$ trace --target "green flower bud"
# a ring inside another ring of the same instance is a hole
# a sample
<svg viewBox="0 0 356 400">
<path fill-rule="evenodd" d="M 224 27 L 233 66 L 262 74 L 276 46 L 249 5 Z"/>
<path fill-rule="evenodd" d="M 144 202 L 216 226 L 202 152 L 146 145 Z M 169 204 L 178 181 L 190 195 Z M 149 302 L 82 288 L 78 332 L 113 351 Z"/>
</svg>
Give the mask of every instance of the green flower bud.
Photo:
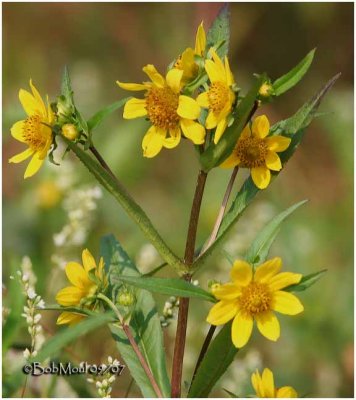
<svg viewBox="0 0 356 400">
<path fill-rule="evenodd" d="M 73 140 L 77 139 L 79 135 L 79 131 L 78 130 L 74 124 L 64 124 L 62 127 L 62 134 L 68 139 L 73 141 Z"/>
</svg>

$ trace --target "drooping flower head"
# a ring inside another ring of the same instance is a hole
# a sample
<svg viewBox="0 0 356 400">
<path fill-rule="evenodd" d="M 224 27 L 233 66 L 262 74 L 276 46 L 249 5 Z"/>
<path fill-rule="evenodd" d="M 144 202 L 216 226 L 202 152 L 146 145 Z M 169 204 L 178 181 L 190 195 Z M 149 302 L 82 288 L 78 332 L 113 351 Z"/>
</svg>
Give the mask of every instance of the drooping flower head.
<svg viewBox="0 0 356 400">
<path fill-rule="evenodd" d="M 216 129 L 214 137 L 214 144 L 218 143 L 228 124 L 228 117 L 232 110 L 233 105 L 235 101 L 235 94 L 231 87 L 234 83 L 234 78 L 231 72 L 227 56 L 224 60 L 224 64 L 214 49 L 210 49 L 210 51 L 212 58 L 205 61 L 205 69 L 209 78 L 210 82 L 209 90 L 200 94 L 197 99 L 198 104 L 202 107 L 209 109 L 209 112 L 205 124 L 207 129 Z"/>
<path fill-rule="evenodd" d="M 72 306 L 81 307 L 89 309 L 93 308 L 95 304 L 95 296 L 99 291 L 103 291 L 107 285 L 107 278 L 104 273 L 104 262 L 102 258 L 100 260 L 98 266 L 97 265 L 94 258 L 87 248 L 82 253 L 82 258 L 83 266 L 76 262 L 70 262 L 66 265 L 65 270 L 68 279 L 72 285 L 64 288 L 59 291 L 56 296 L 56 300 L 60 305 L 68 307 Z M 74 324 L 82 320 L 86 316 L 66 311 L 61 313 L 57 320 L 57 324 Z"/>
<path fill-rule="evenodd" d="M 268 136 L 270 128 L 270 124 L 268 118 L 264 115 L 256 118 L 253 122 L 251 128 L 248 124 L 241 134 L 232 153 L 220 166 L 223 168 L 229 168 L 237 166 L 250 169 L 252 180 L 259 189 L 264 189 L 269 185 L 271 177 L 270 170 L 275 171 L 279 171 L 283 168 L 280 159 L 277 153 L 285 151 L 290 144 L 291 139 L 283 136 Z"/>
<path fill-rule="evenodd" d="M 195 49 L 189 47 L 179 56 L 174 65 L 174 68 L 178 69 L 183 70 L 182 82 L 185 84 L 192 80 L 197 76 L 199 69 L 195 59 L 195 56 L 203 57 L 205 52 L 206 44 L 206 36 L 202 21 L 197 30 L 196 36 Z"/>
<path fill-rule="evenodd" d="M 19 99 L 24 109 L 28 116 L 25 120 L 21 120 L 17 122 L 12 126 L 11 131 L 12 136 L 17 140 L 27 145 L 28 149 L 16 155 L 9 159 L 9 163 L 19 163 L 33 156 L 27 167 L 24 176 L 26 178 L 33 176 L 40 168 L 51 146 L 53 139 L 52 131 L 51 127 L 54 121 L 54 115 L 47 100 L 47 107 L 41 96 L 30 79 L 30 85 L 32 94 L 25 90 L 20 89 L 19 94 Z"/>
<path fill-rule="evenodd" d="M 213 285 L 212 290 L 213 294 L 219 301 L 210 311 L 207 318 L 207 322 L 213 325 L 222 325 L 233 319 L 232 328 L 232 342 L 238 348 L 242 348 L 248 341 L 251 335 L 254 321 L 262 335 L 275 342 L 280 336 L 280 325 L 274 311 L 289 315 L 296 315 L 303 311 L 303 306 L 296 296 L 281 289 L 299 282 L 303 278 L 301 274 L 287 272 L 279 273 L 282 265 L 281 259 L 277 257 L 262 264 L 253 271 L 253 267 L 245 261 L 236 260 L 230 273 L 232 282 L 220 285 Z"/>
<path fill-rule="evenodd" d="M 195 144 L 200 144 L 204 143 L 205 133 L 204 127 L 195 121 L 200 115 L 200 107 L 196 101 L 190 97 L 180 94 L 182 83 L 183 70 L 173 68 L 169 70 L 165 78 L 159 73 L 153 65 L 147 65 L 142 69 L 149 77 L 152 81 L 141 84 L 116 82 L 120 87 L 126 90 L 136 91 L 145 90 L 145 99 L 132 98 L 126 102 L 123 115 L 124 119 L 131 119 L 141 117 L 147 117 L 152 125 L 148 130 L 143 140 L 142 145 L 144 156 L 150 158 L 156 156 L 163 147 L 171 149 L 175 147 L 179 144 L 182 133 Z"/>
<path fill-rule="evenodd" d="M 256 393 L 256 397 L 261 398 L 298 398 L 298 394 L 293 388 L 289 386 L 285 386 L 280 388 L 275 388 L 274 379 L 273 374 L 271 370 L 265 367 L 261 376 L 258 370 L 252 374 L 251 379 L 252 385 Z"/>
</svg>

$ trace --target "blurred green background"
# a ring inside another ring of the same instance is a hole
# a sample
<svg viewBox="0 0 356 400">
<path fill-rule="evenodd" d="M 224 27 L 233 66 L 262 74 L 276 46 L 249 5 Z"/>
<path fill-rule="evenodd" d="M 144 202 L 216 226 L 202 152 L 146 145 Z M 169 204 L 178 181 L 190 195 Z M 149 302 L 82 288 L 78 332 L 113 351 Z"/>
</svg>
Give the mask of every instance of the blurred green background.
<svg viewBox="0 0 356 400">
<path fill-rule="evenodd" d="M 263 108 L 272 123 L 290 116 L 330 78 L 338 72 L 343 74 L 320 107 L 327 114 L 313 121 L 301 146 L 278 179 L 265 191 L 260 193 L 238 224 L 225 247 L 235 257 L 242 256 L 257 231 L 275 214 L 304 198 L 310 200 L 285 223 L 270 253 L 282 256 L 285 269 L 306 274 L 327 268 L 328 272 L 316 285 L 300 296 L 305 306 L 305 313 L 295 318 L 281 317 L 281 339 L 273 344 L 255 333 L 247 348 L 240 351 L 230 370 L 214 389 L 213 396 L 227 396 L 222 387 L 244 396 L 251 393 L 250 372 L 257 367 L 270 367 L 274 372 L 278 386 L 293 385 L 300 395 L 311 397 L 353 397 L 353 3 L 232 3 L 231 11 L 230 63 L 238 85 L 246 91 L 252 81 L 252 74 L 266 72 L 273 80 L 288 71 L 313 48 L 318 47 L 314 63 L 301 83 L 274 103 Z M 160 262 L 141 234 L 107 193 L 95 201 L 97 209 L 89 207 L 81 222 L 82 236 L 67 243 L 54 243 L 53 236 L 68 225 L 68 211 L 83 204 L 77 192 L 96 184 L 82 165 L 69 157 L 63 163 L 70 165 L 66 170 L 46 164 L 34 178 L 23 181 L 24 164 L 8 164 L 8 158 L 22 150 L 21 144 L 12 139 L 9 132 L 12 124 L 25 116 L 17 98 L 19 88 L 27 88 L 30 77 L 43 95 L 47 93 L 52 101 L 59 94 L 60 80 L 64 65 L 69 66 L 77 105 L 86 119 L 102 107 L 128 95 L 114 81 L 141 82 L 144 78 L 141 68 L 151 62 L 161 71 L 185 48 L 194 45 L 196 27 L 203 20 L 207 29 L 221 6 L 217 3 L 50 3 L 3 3 L 3 270 L 5 289 L 8 285 L 11 266 L 19 269 L 22 255 L 30 256 L 38 279 L 36 288 L 47 303 L 54 303 L 55 292 L 66 284 L 58 257 L 65 261 L 79 259 L 83 247 L 88 247 L 98 258 L 100 236 L 113 232 L 143 271 Z M 94 142 L 105 158 L 175 251 L 182 256 L 198 165 L 193 147 L 187 140 L 174 150 L 163 150 L 155 159 L 143 159 L 141 151 L 141 141 L 148 124 L 143 120 L 123 121 L 121 110 L 109 117 L 94 134 Z M 208 177 L 199 226 L 198 243 L 202 244 L 212 228 L 229 176 L 228 170 L 214 170 Z M 108 332 L 104 329 L 80 339 L 70 348 L 82 360 L 99 363 L 109 355 L 119 358 Z M 192 301 L 184 378 L 189 379 L 207 327 L 204 321 L 209 306 Z M 60 395 L 65 397 L 83 394 L 86 386 L 95 395 L 95 388 L 84 382 L 78 390 L 70 380 L 53 382 L 42 376 L 30 384 L 26 396 Z M 218 252 L 203 272 L 196 276 L 203 288 L 211 278 L 227 279 L 229 266 Z M 15 355 L 21 360 L 22 350 L 29 342 L 24 319 L 15 334 L 4 365 L 11 370 Z M 114 386 L 113 398 L 123 396 L 131 379 L 126 369 Z M 56 332 L 56 312 L 46 312 L 43 322 L 48 338 Z M 175 321 L 164 331 L 170 368 L 175 327 Z M 133 386 L 128 396 L 140 396 L 138 388 Z M 242 172 L 235 186 L 239 187 L 247 175 Z M 6 289 L 3 304 L 11 309 Z M 157 296 L 161 308 L 166 298 Z"/>
</svg>

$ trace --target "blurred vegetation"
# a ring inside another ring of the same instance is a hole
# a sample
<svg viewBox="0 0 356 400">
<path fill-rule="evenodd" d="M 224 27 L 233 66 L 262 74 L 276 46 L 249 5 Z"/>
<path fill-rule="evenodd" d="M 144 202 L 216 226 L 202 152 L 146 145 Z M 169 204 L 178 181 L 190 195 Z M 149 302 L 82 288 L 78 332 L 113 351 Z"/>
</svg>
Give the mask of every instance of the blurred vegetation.
<svg viewBox="0 0 356 400">
<path fill-rule="evenodd" d="M 301 296 L 306 310 L 299 318 L 282 318 L 281 340 L 273 344 L 255 334 L 248 347 L 238 354 L 237 359 L 246 357 L 252 346 L 262 356 L 262 365 L 273 369 L 278 385 L 293 385 L 299 393 L 314 397 L 353 397 L 353 62 L 353 4 L 330 3 L 231 3 L 231 24 L 230 63 L 239 86 L 246 90 L 252 81 L 252 73 L 267 72 L 273 80 L 286 72 L 313 48 L 318 47 L 314 63 L 303 81 L 281 99 L 263 109 L 273 123 L 290 115 L 335 73 L 343 73 L 320 109 L 328 113 L 313 122 L 300 148 L 276 182 L 258 198 L 235 228 L 253 226 L 257 208 L 267 204 L 276 213 L 307 197 L 310 201 L 286 222 L 272 250 L 273 255 L 281 255 L 286 268 L 307 274 L 327 267 L 328 272 L 319 283 Z M 60 167 L 44 168 L 32 179 L 23 181 L 24 164 L 8 165 L 7 159 L 21 150 L 21 145 L 10 137 L 10 126 L 24 115 L 17 96 L 19 88 L 27 88 L 30 76 L 41 92 L 53 99 L 59 92 L 60 77 L 65 64 L 71 73 L 77 106 L 87 119 L 100 108 L 127 95 L 114 81 L 140 82 L 143 78 L 142 66 L 153 62 L 161 72 L 185 48 L 194 44 L 196 26 L 203 20 L 208 28 L 221 5 L 216 3 L 26 3 L 3 3 L 3 264 L 4 284 L 8 285 L 11 265 L 19 265 L 22 255 L 31 256 L 38 279 L 37 290 L 48 303 L 53 303 L 56 290 L 64 285 L 64 273 L 57 274 L 57 281 L 49 286 L 53 267 L 50 256 L 55 252 L 53 236 L 68 220 L 58 196 L 58 202 L 44 201 L 40 194 L 43 182 L 61 177 Z M 94 133 L 94 141 L 111 166 L 175 251 L 182 255 L 198 165 L 191 143 L 183 143 L 175 150 L 164 150 L 155 159 L 143 159 L 141 152 L 141 141 L 148 124 L 143 121 L 123 121 L 121 110 L 112 116 Z M 85 246 L 98 256 L 100 235 L 113 232 L 134 259 L 146 241 L 112 199 L 104 192 Z M 229 171 L 214 170 L 209 176 L 202 206 L 198 243 L 203 243 L 212 228 L 229 176 Z M 78 341 L 72 348 L 81 360 L 98 363 L 110 354 L 118 358 L 108 332 L 101 330 Z M 193 301 L 187 347 L 186 378 L 190 376 L 206 330 L 201 305 Z M 228 266 L 221 267 L 221 253 L 197 277 L 204 288 L 218 267 L 220 276 L 227 276 Z M 115 384 L 113 396 L 122 397 L 130 381 L 127 369 Z M 25 323 L 21 322 L 22 328 L 13 340 L 13 350 L 26 347 L 28 340 Z M 74 171 L 79 184 L 94 182 L 77 162 Z M 167 355 L 173 354 L 174 322 L 166 331 Z M 44 322 L 50 335 L 56 331 L 54 312 L 47 312 Z M 47 386 L 53 391 L 54 383 L 49 381 L 42 393 L 38 386 L 28 391 L 33 395 L 46 394 Z M 88 395 L 84 386 L 76 382 L 72 390 Z M 236 382 L 232 379 L 224 387 L 236 393 Z M 218 384 L 213 395 L 226 396 Z M 138 389 L 134 386 L 129 396 L 140 396 Z M 248 377 L 245 390 L 252 392 Z M 74 253 L 78 259 L 82 249 L 78 247 Z M 61 397 L 67 393 L 62 386 Z M 158 296 L 161 305 L 166 300 Z M 240 177 L 235 188 L 243 181 Z"/>
</svg>

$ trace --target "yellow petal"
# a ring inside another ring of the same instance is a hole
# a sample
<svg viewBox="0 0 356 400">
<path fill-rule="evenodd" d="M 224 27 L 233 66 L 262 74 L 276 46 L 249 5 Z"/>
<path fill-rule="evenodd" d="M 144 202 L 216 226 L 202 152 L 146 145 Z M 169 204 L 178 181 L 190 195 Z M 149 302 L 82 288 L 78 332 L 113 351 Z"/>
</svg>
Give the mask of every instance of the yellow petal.
<svg viewBox="0 0 356 400">
<path fill-rule="evenodd" d="M 24 151 L 14 156 L 9 159 L 9 163 L 19 163 L 25 160 L 31 156 L 35 152 L 30 148 L 29 148 Z"/>
<path fill-rule="evenodd" d="M 264 394 L 266 398 L 274 398 L 275 396 L 275 390 L 274 379 L 273 374 L 271 370 L 267 368 L 265 368 L 262 374 L 262 383 L 264 390 Z"/>
<path fill-rule="evenodd" d="M 77 305 L 79 304 L 81 299 L 85 296 L 86 292 L 76 287 L 72 286 L 68 287 L 66 287 L 62 289 L 57 293 L 56 298 L 57 303 L 63 306 L 72 306 Z"/>
<path fill-rule="evenodd" d="M 257 326 L 262 335 L 269 339 L 270 340 L 275 341 L 279 338 L 280 334 L 280 327 L 279 322 L 276 316 L 273 312 L 269 311 L 268 312 L 262 313 L 255 316 L 256 322 L 257 322 Z"/>
<path fill-rule="evenodd" d="M 71 283 L 75 286 L 83 290 L 87 290 L 92 284 L 92 283 L 88 277 L 88 274 L 80 264 L 75 262 L 70 262 L 66 265 L 65 270 L 66 274 L 70 282 Z"/>
<path fill-rule="evenodd" d="M 96 262 L 94 258 L 88 249 L 84 249 L 82 253 L 82 260 L 85 272 L 89 272 L 91 269 L 96 268 Z"/>
<path fill-rule="evenodd" d="M 278 389 L 276 394 L 277 398 L 298 398 L 298 395 L 294 388 L 289 386 L 285 386 Z"/>
<path fill-rule="evenodd" d="M 44 159 L 45 158 L 41 157 L 41 153 L 37 152 L 33 155 L 33 156 L 26 169 L 24 176 L 25 179 L 33 176 L 34 174 L 38 172 L 44 161 Z"/>
<path fill-rule="evenodd" d="M 199 105 L 204 108 L 209 108 L 209 103 L 208 92 L 204 92 L 200 94 L 199 94 L 196 100 Z"/>
<path fill-rule="evenodd" d="M 283 272 L 271 278 L 268 283 L 270 288 L 270 290 L 275 291 L 282 289 L 286 287 L 294 284 L 299 283 L 302 278 L 302 274 L 293 273 L 289 272 Z"/>
<path fill-rule="evenodd" d="M 179 98 L 179 104 L 178 106 L 177 113 L 180 117 L 191 120 L 194 120 L 198 118 L 200 114 L 200 107 L 197 101 L 190 97 L 184 95 L 180 95 Z"/>
<path fill-rule="evenodd" d="M 264 398 L 264 390 L 261 377 L 258 370 L 256 370 L 256 372 L 252 374 L 251 378 L 251 382 L 253 387 L 255 391 L 257 396 L 261 398 Z"/>
<path fill-rule="evenodd" d="M 203 26 L 203 22 L 202 21 L 197 30 L 196 36 L 195 47 L 195 53 L 201 56 L 204 54 L 206 45 L 206 36 L 205 31 Z"/>
<path fill-rule="evenodd" d="M 251 169 L 251 176 L 254 183 L 259 189 L 263 189 L 267 188 L 270 182 L 271 175 L 269 169 L 263 166 L 259 167 L 255 167 Z"/>
<path fill-rule="evenodd" d="M 101 280 L 103 280 L 104 274 L 104 261 L 102 257 L 101 257 L 99 261 L 99 264 L 97 269 L 95 273 L 96 277 L 97 277 Z"/>
<path fill-rule="evenodd" d="M 231 86 L 234 82 L 234 78 L 230 68 L 229 62 L 227 57 L 225 55 L 225 65 L 226 81 L 228 86 Z"/>
<path fill-rule="evenodd" d="M 175 147 L 180 143 L 181 137 L 181 131 L 179 127 L 175 127 L 177 128 L 173 128 L 169 129 L 169 137 L 165 138 L 163 141 L 163 146 L 166 148 L 171 149 Z"/>
<path fill-rule="evenodd" d="M 162 149 L 165 137 L 165 132 L 160 129 L 155 127 L 156 126 L 151 126 L 145 135 L 143 139 L 142 144 L 143 153 L 144 157 L 151 158 L 157 155 L 161 150 Z"/>
<path fill-rule="evenodd" d="M 265 283 L 267 282 L 279 272 L 282 266 L 282 261 L 280 257 L 276 257 L 272 259 L 265 262 L 256 268 L 256 270 L 254 276 L 254 281 L 261 283 Z"/>
<path fill-rule="evenodd" d="M 203 144 L 205 139 L 205 133 L 206 135 L 205 129 L 202 125 L 196 122 L 192 121 L 188 119 L 181 119 L 180 121 L 180 125 L 185 136 L 186 137 L 191 140 L 194 144 Z"/>
<path fill-rule="evenodd" d="M 241 260 L 236 260 L 234 263 L 232 268 L 230 272 L 231 280 L 235 283 L 241 286 L 246 286 L 251 282 L 253 274 L 251 265 L 245 261 Z"/>
<path fill-rule="evenodd" d="M 291 293 L 282 291 L 278 291 L 273 293 L 273 301 L 272 306 L 273 310 L 283 314 L 290 315 L 296 315 L 303 312 L 304 308 L 301 302 L 296 296 Z"/>
<path fill-rule="evenodd" d="M 221 168 L 232 168 L 236 166 L 240 163 L 240 160 L 235 152 L 234 152 L 221 164 L 220 165 Z"/>
<path fill-rule="evenodd" d="M 270 151 L 279 152 L 285 151 L 289 146 L 291 142 L 291 139 L 283 136 L 272 136 L 265 139 L 267 144 L 267 146 Z"/>
<path fill-rule="evenodd" d="M 219 141 L 225 130 L 227 126 L 227 122 L 226 118 L 223 118 L 217 125 L 216 130 L 214 136 L 214 142 L 216 145 Z"/>
<path fill-rule="evenodd" d="M 165 83 L 165 81 L 163 77 L 156 69 L 153 64 L 149 64 L 144 67 L 143 68 L 143 72 L 145 72 L 149 77 L 154 84 L 159 87 L 164 87 Z"/>
<path fill-rule="evenodd" d="M 282 167 L 281 161 L 279 157 L 275 152 L 269 151 L 268 151 L 265 158 L 265 162 L 267 167 L 271 170 L 275 171 L 279 171 L 283 168 Z"/>
<path fill-rule="evenodd" d="M 241 289 L 236 285 L 232 283 L 225 283 L 227 284 L 220 285 L 216 288 L 213 289 L 212 292 L 215 297 L 220 300 L 233 300 L 237 298 L 241 293 Z"/>
<path fill-rule="evenodd" d="M 64 324 L 68 324 L 72 325 L 79 322 L 86 317 L 83 315 L 67 312 L 62 312 L 59 316 L 57 320 L 57 324 L 59 325 Z"/>
<path fill-rule="evenodd" d="M 169 70 L 166 76 L 166 80 L 167 84 L 175 93 L 179 93 L 181 88 L 181 82 L 183 74 L 183 70 L 182 70 L 174 68 L 170 70 Z"/>
<path fill-rule="evenodd" d="M 205 69 L 208 75 L 210 82 L 212 83 L 220 81 L 225 81 L 225 74 L 222 75 L 220 71 L 218 66 L 211 60 L 206 60 L 205 63 Z"/>
<path fill-rule="evenodd" d="M 116 81 L 117 85 L 121 88 L 125 90 L 132 91 L 138 91 L 147 90 L 149 89 L 151 85 L 149 84 L 143 84 L 129 83 L 125 83 L 118 81 Z"/>
<path fill-rule="evenodd" d="M 207 129 L 212 129 L 216 127 L 218 122 L 218 119 L 214 112 L 210 111 L 208 115 L 206 120 L 205 125 Z"/>
<path fill-rule="evenodd" d="M 220 301 L 212 307 L 207 317 L 207 322 L 213 325 L 220 325 L 224 324 L 233 318 L 234 318 L 239 309 L 237 301 Z"/>
<path fill-rule="evenodd" d="M 240 348 L 246 345 L 246 344 L 250 338 L 252 332 L 253 326 L 253 318 L 249 315 L 239 312 L 233 321 L 232 326 L 232 340 L 235 347 Z"/>
<path fill-rule="evenodd" d="M 30 116 L 36 114 L 42 114 L 41 106 L 39 104 L 35 97 L 27 91 L 22 89 L 20 89 L 19 94 L 19 99 L 26 113 Z"/>
<path fill-rule="evenodd" d="M 210 49 L 210 54 L 211 54 L 215 64 L 218 69 L 220 78 L 220 80 L 226 83 L 226 79 L 225 68 L 223 63 L 221 59 L 213 48 Z"/>
<path fill-rule="evenodd" d="M 47 116 L 47 109 L 45 104 L 40 94 L 33 84 L 32 81 L 32 79 L 30 79 L 30 86 L 34 97 L 38 104 L 38 106 L 41 111 L 41 113 L 44 117 Z"/>
<path fill-rule="evenodd" d="M 26 121 L 22 120 L 17 122 L 11 127 L 11 135 L 17 140 L 23 143 L 26 143 L 26 141 L 24 138 L 23 134 L 25 123 L 25 122 Z"/>
<path fill-rule="evenodd" d="M 269 121 L 265 115 L 263 115 L 256 118 L 255 119 L 252 124 L 252 132 L 254 136 L 260 138 L 264 138 L 268 135 L 270 127 Z"/>
<path fill-rule="evenodd" d="M 124 109 L 123 118 L 128 119 L 132 119 L 145 116 L 147 115 L 146 105 L 146 101 L 147 100 L 143 99 L 132 98 L 126 102 Z"/>
</svg>

